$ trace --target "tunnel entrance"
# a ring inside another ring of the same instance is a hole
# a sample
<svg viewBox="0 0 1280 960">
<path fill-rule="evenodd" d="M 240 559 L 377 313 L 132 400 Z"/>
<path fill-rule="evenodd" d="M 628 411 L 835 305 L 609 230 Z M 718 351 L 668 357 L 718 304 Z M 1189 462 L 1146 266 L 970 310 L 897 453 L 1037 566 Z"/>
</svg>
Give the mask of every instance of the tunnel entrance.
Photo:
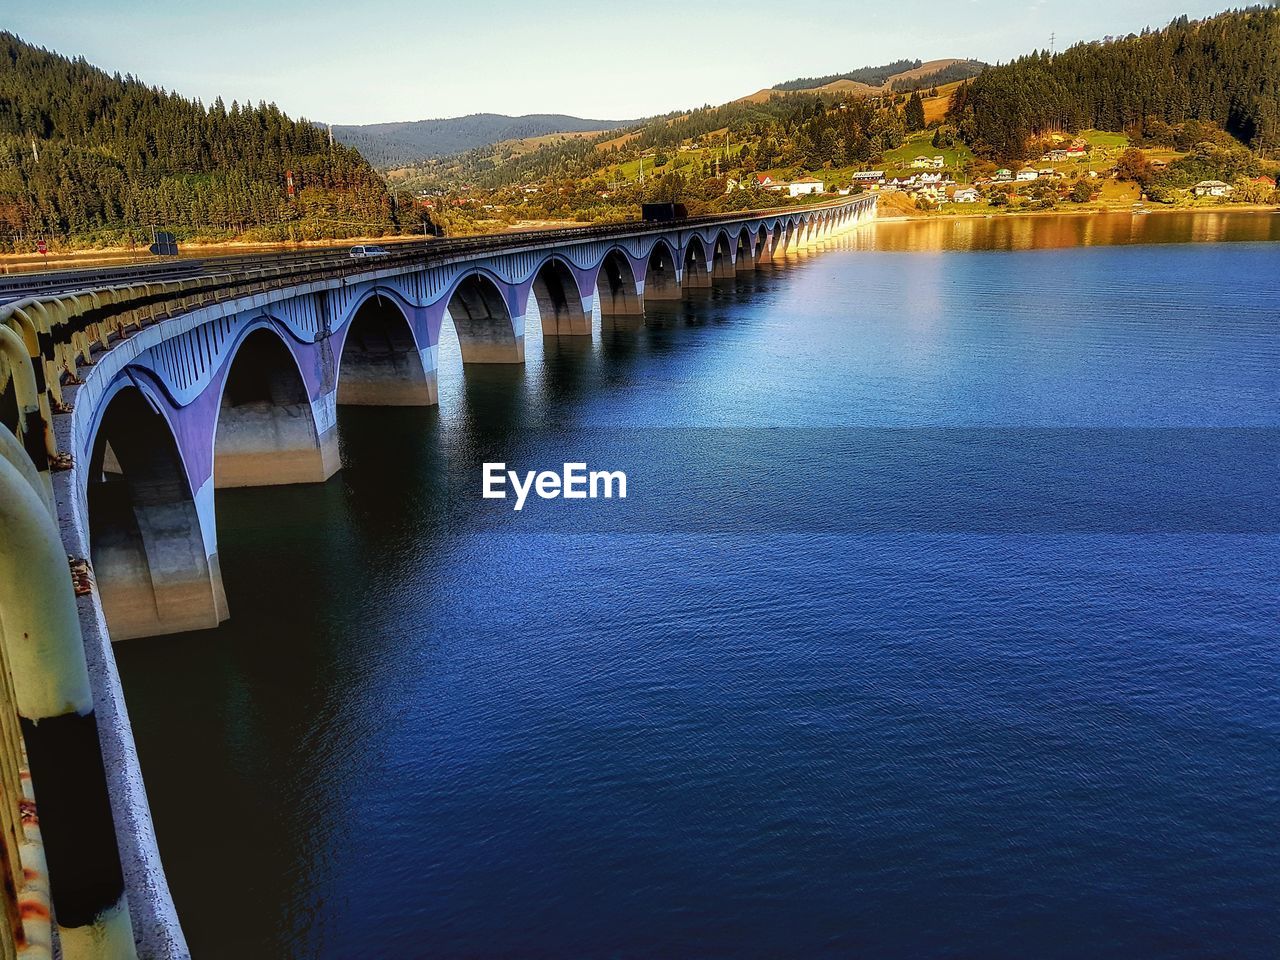
<svg viewBox="0 0 1280 960">
<path fill-rule="evenodd" d="M 116 640 L 216 627 L 228 614 L 216 552 L 208 552 L 189 482 L 169 425 L 136 387 L 125 387 L 112 398 L 99 427 L 89 465 L 87 495 L 91 560 L 110 636 Z"/>
</svg>

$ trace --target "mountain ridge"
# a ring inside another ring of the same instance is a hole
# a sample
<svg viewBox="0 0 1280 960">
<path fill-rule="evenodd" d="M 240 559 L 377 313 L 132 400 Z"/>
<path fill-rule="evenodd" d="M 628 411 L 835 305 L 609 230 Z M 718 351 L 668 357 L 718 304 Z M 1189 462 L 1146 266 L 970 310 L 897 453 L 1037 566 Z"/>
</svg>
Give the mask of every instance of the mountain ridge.
<svg viewBox="0 0 1280 960">
<path fill-rule="evenodd" d="M 397 168 L 436 157 L 446 156 L 497 143 L 559 133 L 583 133 L 610 130 L 632 124 L 636 121 L 591 119 L 562 114 L 536 114 L 514 115 L 480 112 L 456 117 L 364 124 L 332 125 L 335 139 L 358 150 L 379 169 Z"/>
</svg>

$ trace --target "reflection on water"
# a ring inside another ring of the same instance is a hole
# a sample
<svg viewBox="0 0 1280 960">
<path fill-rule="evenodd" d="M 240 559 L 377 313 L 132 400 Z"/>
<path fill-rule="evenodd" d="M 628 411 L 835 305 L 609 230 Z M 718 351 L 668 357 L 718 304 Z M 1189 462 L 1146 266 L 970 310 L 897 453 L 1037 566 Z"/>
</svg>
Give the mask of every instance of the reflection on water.
<svg viewBox="0 0 1280 960">
<path fill-rule="evenodd" d="M 859 249 L 906 251 L 972 250 L 1022 250 L 1104 245 L 1151 244 L 1199 242 L 1280 240 L 1280 213 L 1252 211 L 1209 210 L 1183 212 L 1064 214 L 1018 216 L 1000 215 L 965 217 L 946 217 L 877 221 L 870 229 L 854 233 L 852 242 Z"/>
<path fill-rule="evenodd" d="M 322 485 L 217 492 L 217 533 L 232 618 L 214 631 L 125 642 L 116 649 L 165 865 L 196 958 L 800 958 L 980 956 L 992 960 L 1275 955 L 1280 720 L 1275 709 L 1276 524 L 1245 533 L 1118 535 L 1124 524 L 1090 525 L 1112 488 L 1174 508 L 1188 454 L 1215 445 L 1237 462 L 1225 425 L 1269 431 L 1280 425 L 1280 288 L 1257 280 L 1275 270 L 1276 245 L 1132 246 L 1134 230 L 1244 239 L 1280 218 L 1213 214 L 886 223 L 651 312 L 643 322 L 599 323 L 591 340 L 544 339 L 531 316 L 524 368 L 463 367 L 449 326 L 441 339 L 439 410 L 341 409 L 342 473 Z M 546 468 L 570 455 L 634 471 L 645 523 L 619 530 L 488 521 L 493 503 L 446 480 L 484 458 Z M 1188 487 L 1211 503 L 1271 499 L 1227 469 L 1200 472 Z M 1030 486 L 1074 505 L 1062 526 L 1017 525 Z M 920 256 L 897 250 L 1098 244 L 1109 234 L 1126 247 Z M 872 507 L 889 495 L 903 522 L 874 533 Z M 1100 442 L 1117 426 L 1123 429 L 1131 458 L 1109 460 Z M 988 501 L 1006 524 L 965 526 Z M 701 476 L 700 499 L 680 486 Z"/>
</svg>

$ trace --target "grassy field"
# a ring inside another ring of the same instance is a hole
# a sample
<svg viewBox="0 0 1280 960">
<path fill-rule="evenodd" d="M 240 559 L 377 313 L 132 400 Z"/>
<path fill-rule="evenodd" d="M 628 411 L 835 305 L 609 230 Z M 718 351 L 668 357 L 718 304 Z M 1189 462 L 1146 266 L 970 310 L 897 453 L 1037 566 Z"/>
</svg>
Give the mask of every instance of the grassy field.
<svg viewBox="0 0 1280 960">
<path fill-rule="evenodd" d="M 731 164 L 726 162 L 726 158 L 736 157 L 742 149 L 742 144 L 732 144 L 727 148 L 706 148 L 668 153 L 668 163 L 660 167 L 655 165 L 655 158 L 651 156 L 643 157 L 644 173 L 646 177 L 677 170 L 686 173 L 694 173 L 700 178 L 703 162 L 709 162 L 714 165 L 715 157 L 720 157 L 722 166 L 726 175 Z M 605 168 L 600 175 L 607 181 L 632 181 L 637 179 L 640 171 L 640 160 L 633 160 Z"/>
<path fill-rule="evenodd" d="M 947 110 L 950 104 L 952 95 L 962 82 L 961 80 L 938 87 L 939 95 L 933 98 L 924 97 L 923 102 L 925 121 L 929 124 L 944 121 Z"/>
<path fill-rule="evenodd" d="M 921 172 L 910 167 L 915 156 L 931 157 L 941 155 L 947 168 L 953 173 L 960 172 L 965 162 L 974 156 L 966 145 L 958 143 L 951 147 L 935 148 L 931 143 L 933 131 L 924 131 L 919 133 L 911 134 L 901 146 L 885 153 L 882 162 L 876 166 L 884 169 L 889 176 L 905 173 Z"/>
</svg>

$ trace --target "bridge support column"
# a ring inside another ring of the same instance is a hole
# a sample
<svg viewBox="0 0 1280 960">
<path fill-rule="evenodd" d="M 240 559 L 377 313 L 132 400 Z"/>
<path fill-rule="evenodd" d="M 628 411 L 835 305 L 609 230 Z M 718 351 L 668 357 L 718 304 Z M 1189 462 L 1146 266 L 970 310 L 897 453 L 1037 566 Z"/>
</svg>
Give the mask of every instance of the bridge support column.
<svg viewBox="0 0 1280 960">
<path fill-rule="evenodd" d="M 674 278 L 666 277 L 657 277 L 647 278 L 640 283 L 642 294 L 643 303 L 679 301 L 682 297 L 684 285 L 683 278 L 677 274 Z"/>
<path fill-rule="evenodd" d="M 94 490 L 92 558 L 105 617 L 113 641 L 214 628 L 229 616 L 217 553 L 206 546 L 196 504 L 184 497 L 170 497 L 167 491 L 127 482 L 102 484 Z M 202 492 L 206 500 L 212 500 L 212 483 Z M 123 487 L 133 487 L 133 503 L 128 503 L 128 494 Z"/>
<path fill-rule="evenodd" d="M 330 478 L 340 467 L 336 426 L 317 432 L 311 412 L 304 403 L 278 406 L 256 405 L 247 409 L 223 408 L 218 427 L 215 484 L 219 488 L 321 483 Z M 327 402 L 336 405 L 336 396 L 331 395 Z"/>
<path fill-rule="evenodd" d="M 681 287 L 684 292 L 713 288 L 713 281 L 712 272 L 708 263 L 691 258 L 687 258 L 681 279 Z"/>
</svg>

